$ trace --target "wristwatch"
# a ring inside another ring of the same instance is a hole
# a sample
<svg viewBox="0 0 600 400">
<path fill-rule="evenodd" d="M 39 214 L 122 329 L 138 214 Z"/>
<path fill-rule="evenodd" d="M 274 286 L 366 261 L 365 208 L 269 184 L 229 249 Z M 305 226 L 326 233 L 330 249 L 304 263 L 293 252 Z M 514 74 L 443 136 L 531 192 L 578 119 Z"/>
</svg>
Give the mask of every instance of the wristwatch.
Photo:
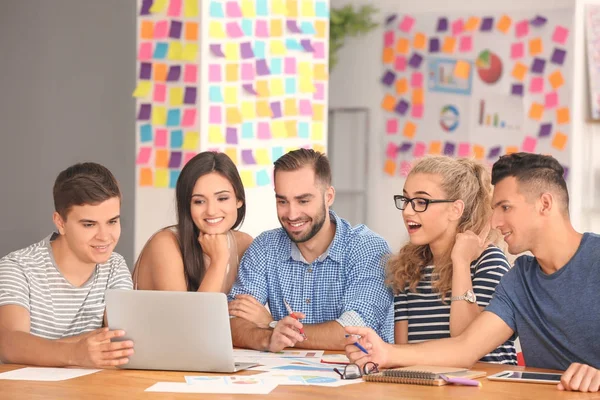
<svg viewBox="0 0 600 400">
<path fill-rule="evenodd" d="M 275 329 L 276 325 L 277 325 L 278 321 L 274 320 L 272 321 L 268 324 L 269 329 L 270 328 L 271 329 Z"/>
<path fill-rule="evenodd" d="M 468 289 L 463 295 L 459 296 L 454 296 L 449 299 L 452 301 L 464 300 L 470 303 L 475 303 L 476 301 L 476 297 L 474 293 L 471 289 Z"/>
</svg>

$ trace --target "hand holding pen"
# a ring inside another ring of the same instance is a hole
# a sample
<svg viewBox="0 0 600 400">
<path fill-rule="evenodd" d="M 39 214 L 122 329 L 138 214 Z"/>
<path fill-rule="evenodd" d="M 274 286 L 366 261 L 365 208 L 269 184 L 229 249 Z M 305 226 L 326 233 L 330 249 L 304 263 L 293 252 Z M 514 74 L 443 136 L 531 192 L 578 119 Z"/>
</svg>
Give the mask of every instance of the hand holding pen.
<svg viewBox="0 0 600 400">
<path fill-rule="evenodd" d="M 287 311 L 290 316 L 298 321 L 299 319 L 297 315 L 294 312 L 287 301 L 284 299 L 283 301 Z M 304 332 L 303 328 L 300 328 L 299 331 L 302 336 L 304 340 L 308 340 Z"/>
<path fill-rule="evenodd" d="M 291 312 L 290 315 L 283 318 L 277 322 L 269 339 L 268 350 L 272 352 L 278 352 L 287 347 L 294 347 L 296 343 L 305 341 L 305 335 L 303 335 L 302 323 L 297 320 L 301 319 L 305 317 L 303 313 L 291 311 L 291 308 L 288 309 L 289 304 L 286 304 L 286 308 Z"/>
</svg>

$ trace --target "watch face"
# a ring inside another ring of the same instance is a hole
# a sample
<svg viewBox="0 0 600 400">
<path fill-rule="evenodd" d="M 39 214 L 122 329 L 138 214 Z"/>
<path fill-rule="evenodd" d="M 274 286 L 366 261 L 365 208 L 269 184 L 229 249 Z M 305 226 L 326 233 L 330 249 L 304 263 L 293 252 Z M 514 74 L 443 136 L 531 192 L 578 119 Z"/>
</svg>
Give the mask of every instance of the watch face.
<svg viewBox="0 0 600 400">
<path fill-rule="evenodd" d="M 277 325 L 278 321 L 274 321 L 276 320 L 272 321 L 269 324 L 269 326 L 271 329 L 275 329 L 276 325 Z"/>
<path fill-rule="evenodd" d="M 476 301 L 476 297 L 473 291 L 472 290 L 468 290 L 465 294 L 465 300 L 466 300 L 470 303 L 475 303 Z"/>
</svg>

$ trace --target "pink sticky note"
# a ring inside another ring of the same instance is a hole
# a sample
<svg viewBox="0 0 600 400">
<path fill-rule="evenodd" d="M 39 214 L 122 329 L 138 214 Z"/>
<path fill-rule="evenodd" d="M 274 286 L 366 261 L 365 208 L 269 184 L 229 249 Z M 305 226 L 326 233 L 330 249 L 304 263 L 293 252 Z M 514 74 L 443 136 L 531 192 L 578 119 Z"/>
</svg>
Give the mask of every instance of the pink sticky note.
<svg viewBox="0 0 600 400">
<path fill-rule="evenodd" d="M 398 147 L 396 144 L 390 142 L 387 147 L 386 150 L 386 155 L 388 159 L 395 159 L 397 155 Z"/>
<path fill-rule="evenodd" d="M 166 147 L 167 145 L 167 141 L 168 133 L 166 129 L 156 129 L 155 132 L 155 142 L 154 142 L 156 147 Z"/>
<path fill-rule="evenodd" d="M 411 86 L 414 88 L 418 88 L 422 87 L 423 80 L 423 76 L 422 73 L 418 72 L 414 72 L 411 76 Z"/>
<path fill-rule="evenodd" d="M 191 152 L 186 152 L 184 156 L 183 166 L 184 165 L 186 165 L 196 154 L 197 153 Z"/>
<path fill-rule="evenodd" d="M 392 31 L 387 31 L 384 35 L 384 47 L 392 47 L 394 44 L 394 32 Z"/>
<path fill-rule="evenodd" d="M 398 133 L 398 120 L 396 119 L 388 119 L 386 126 L 386 132 L 389 134 L 394 134 Z"/>
<path fill-rule="evenodd" d="M 462 18 L 460 18 L 452 23 L 451 27 L 452 31 L 452 35 L 456 36 L 457 35 L 461 33 L 462 33 L 464 26 L 464 22 Z"/>
<path fill-rule="evenodd" d="M 458 149 L 458 156 L 461 157 L 466 157 L 470 156 L 470 144 L 468 143 L 460 143 Z"/>
<path fill-rule="evenodd" d="M 524 36 L 528 35 L 529 31 L 529 21 L 525 19 L 519 22 L 515 25 L 515 36 L 518 38 L 524 37 Z"/>
<path fill-rule="evenodd" d="M 412 165 L 410 162 L 406 161 L 402 161 L 400 165 L 400 169 L 399 172 L 401 176 L 406 177 L 409 175 L 411 168 L 412 170 Z"/>
<path fill-rule="evenodd" d="M 518 59 L 523 57 L 524 53 L 524 44 L 520 42 L 516 42 L 518 43 L 513 43 L 511 46 L 511 58 L 514 59 Z"/>
<path fill-rule="evenodd" d="M 529 136 L 526 136 L 522 144 L 522 150 L 526 152 L 534 152 L 537 144 L 537 139 L 533 137 Z"/>
<path fill-rule="evenodd" d="M 312 56 L 316 59 L 325 59 L 324 42 L 320 41 L 322 42 L 313 42 L 312 45 L 314 51 Z"/>
<path fill-rule="evenodd" d="M 168 31 L 168 21 L 164 20 L 156 22 L 156 23 L 154 27 L 154 38 L 157 39 L 163 39 L 167 37 Z"/>
<path fill-rule="evenodd" d="M 414 157 L 421 157 L 425 154 L 426 148 L 426 144 L 422 142 L 417 142 L 414 147 L 413 154 Z"/>
<path fill-rule="evenodd" d="M 140 44 L 138 55 L 138 59 L 141 60 L 150 60 L 152 57 L 152 43 L 150 42 L 144 42 Z"/>
<path fill-rule="evenodd" d="M 413 26 L 415 21 L 415 19 L 409 16 L 405 16 L 402 20 L 399 25 L 399 29 L 404 32 L 409 33 Z"/>
<path fill-rule="evenodd" d="M 266 20 L 257 20 L 255 23 L 255 34 L 257 37 L 264 38 L 268 38 L 269 36 L 268 25 Z"/>
<path fill-rule="evenodd" d="M 292 57 L 286 57 L 284 61 L 284 73 L 287 74 L 296 74 L 296 58 Z"/>
<path fill-rule="evenodd" d="M 468 52 L 472 50 L 472 36 L 464 36 L 460 38 L 459 43 L 459 51 L 462 52 Z"/>
<path fill-rule="evenodd" d="M 262 139 L 271 139 L 271 134 L 270 127 L 268 122 L 259 122 L 257 125 L 257 138 Z"/>
<path fill-rule="evenodd" d="M 543 92 L 544 88 L 544 78 L 542 77 L 534 77 L 531 79 L 530 86 L 530 92 L 533 93 L 539 93 Z"/>
<path fill-rule="evenodd" d="M 552 92 L 545 95 L 545 107 L 546 109 L 550 109 L 556 107 L 558 104 L 558 93 L 556 92 Z"/>
<path fill-rule="evenodd" d="M 241 66 L 241 79 L 244 80 L 253 80 L 255 77 L 255 67 L 253 63 L 243 63 Z"/>
<path fill-rule="evenodd" d="M 209 124 L 221 124 L 222 122 L 222 116 L 221 107 L 217 106 L 211 106 L 209 109 Z"/>
<path fill-rule="evenodd" d="M 187 83 L 196 83 L 197 81 L 197 65 L 187 64 L 184 68 L 184 82 Z"/>
<path fill-rule="evenodd" d="M 314 84 L 315 88 L 315 93 L 313 97 L 314 100 L 324 100 L 325 98 L 325 93 L 324 84 L 322 83 L 316 83 Z"/>
<path fill-rule="evenodd" d="M 220 82 L 221 80 L 221 66 L 217 64 L 212 64 L 210 65 L 209 66 L 209 82 Z"/>
<path fill-rule="evenodd" d="M 237 38 L 245 36 L 238 22 L 234 21 L 226 23 L 226 32 L 229 38 Z"/>
<path fill-rule="evenodd" d="M 395 60 L 395 64 L 394 64 L 396 72 L 397 71 L 404 71 L 406 68 L 406 58 L 403 56 L 397 56 Z"/>
<path fill-rule="evenodd" d="M 565 44 L 568 37 L 569 31 L 568 29 L 562 26 L 558 25 L 555 29 L 552 38 L 553 41 L 560 44 Z"/>
<path fill-rule="evenodd" d="M 186 127 L 194 126 L 196 121 L 196 109 L 185 109 L 183 113 L 182 121 L 181 122 L 181 126 Z"/>
<path fill-rule="evenodd" d="M 424 108 L 423 104 L 413 104 L 412 108 L 411 109 L 411 117 L 419 119 L 423 117 L 423 115 Z"/>
<path fill-rule="evenodd" d="M 312 106 L 310 101 L 305 99 L 303 99 L 299 101 L 299 111 L 300 115 L 305 116 L 312 116 L 313 114 Z"/>
<path fill-rule="evenodd" d="M 242 17 L 242 15 L 241 10 L 239 6 L 239 2 L 237 0 L 235 1 L 231 1 L 227 2 L 226 7 L 226 11 L 227 17 Z"/>
<path fill-rule="evenodd" d="M 151 155 L 151 150 L 153 150 L 149 147 L 140 147 L 136 161 L 137 166 L 138 165 L 143 165 L 148 163 Z"/>
<path fill-rule="evenodd" d="M 168 10 L 167 15 L 173 17 L 177 17 L 181 15 L 181 0 L 170 0 L 170 4 Z"/>
<path fill-rule="evenodd" d="M 154 85 L 153 100 L 156 102 L 164 102 L 166 98 L 166 85 L 164 84 L 158 84 L 158 83 Z"/>
</svg>

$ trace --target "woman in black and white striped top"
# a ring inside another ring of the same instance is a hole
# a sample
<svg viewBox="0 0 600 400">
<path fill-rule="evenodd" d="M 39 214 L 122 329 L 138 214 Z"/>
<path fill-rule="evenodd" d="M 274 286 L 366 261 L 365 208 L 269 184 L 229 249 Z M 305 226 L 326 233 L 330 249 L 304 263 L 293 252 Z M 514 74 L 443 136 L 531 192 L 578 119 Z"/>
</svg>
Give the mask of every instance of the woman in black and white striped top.
<svg viewBox="0 0 600 400">
<path fill-rule="evenodd" d="M 402 195 L 395 196 L 396 206 L 403 211 L 403 220 L 411 240 L 388 262 L 387 281 L 395 293 L 395 340 L 397 344 L 413 343 L 459 335 L 487 306 L 502 276 L 509 270 L 510 266 L 503 252 L 497 247 L 490 245 L 491 236 L 489 227 L 491 190 L 490 175 L 484 166 L 472 160 L 438 156 L 422 159 L 416 163 L 407 178 Z M 516 353 L 513 341 L 508 341 L 480 360 L 482 361 L 516 365 Z"/>
</svg>

